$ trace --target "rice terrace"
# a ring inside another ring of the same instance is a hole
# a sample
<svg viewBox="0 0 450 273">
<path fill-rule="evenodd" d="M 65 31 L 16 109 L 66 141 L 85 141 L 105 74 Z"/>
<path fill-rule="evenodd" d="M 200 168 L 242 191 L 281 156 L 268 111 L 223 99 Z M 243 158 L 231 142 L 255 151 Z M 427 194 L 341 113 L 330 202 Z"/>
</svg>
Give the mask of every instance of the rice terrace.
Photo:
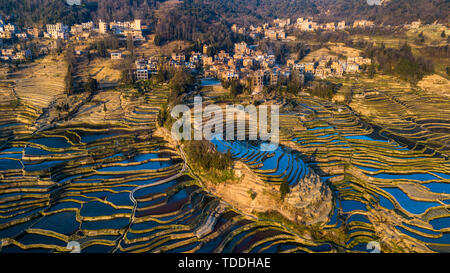
<svg viewBox="0 0 450 273">
<path fill-rule="evenodd" d="M 413 8 L 402 0 L 380 1 L 354 1 L 360 4 L 347 11 L 341 1 L 304 1 L 301 8 L 289 1 L 265 1 L 260 5 L 250 1 L 245 5 L 238 1 L 109 1 L 44 1 L 46 10 L 64 10 L 65 14 L 44 15 L 38 10 L 31 16 L 25 7 L 33 7 L 33 1 L 22 0 L 0 10 L 0 253 L 366 253 L 374 251 L 386 253 L 450 253 L 450 78 L 448 1 L 421 1 L 418 18 L 400 18 L 388 12 L 396 9 L 408 11 Z M 259 131 L 251 137 L 252 113 L 238 110 L 231 124 L 225 122 L 227 107 L 237 105 L 250 109 L 268 109 L 269 119 L 254 124 Z M 188 123 L 189 137 L 177 139 L 173 133 L 181 114 L 172 112 L 180 105 L 191 112 Z M 201 137 L 211 130 L 211 139 L 191 139 L 197 124 L 202 126 Z M 261 138 L 263 128 L 272 133 L 273 139 Z M 332 4 L 333 11 L 321 12 Z M 217 109 L 214 114 L 203 109 Z"/>
</svg>

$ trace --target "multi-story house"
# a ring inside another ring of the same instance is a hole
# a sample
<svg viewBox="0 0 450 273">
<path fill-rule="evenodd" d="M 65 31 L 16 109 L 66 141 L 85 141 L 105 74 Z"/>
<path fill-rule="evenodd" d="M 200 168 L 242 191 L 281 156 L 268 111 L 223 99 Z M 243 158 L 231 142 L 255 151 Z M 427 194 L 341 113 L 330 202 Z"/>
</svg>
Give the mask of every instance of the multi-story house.
<svg viewBox="0 0 450 273">
<path fill-rule="evenodd" d="M 109 30 L 109 26 L 107 22 L 103 22 L 101 19 L 99 22 L 99 33 L 102 34 L 106 34 Z"/>
<path fill-rule="evenodd" d="M 135 76 L 136 80 L 140 81 L 143 80 L 148 80 L 149 78 L 149 71 L 146 69 L 137 69 L 135 72 Z"/>
</svg>

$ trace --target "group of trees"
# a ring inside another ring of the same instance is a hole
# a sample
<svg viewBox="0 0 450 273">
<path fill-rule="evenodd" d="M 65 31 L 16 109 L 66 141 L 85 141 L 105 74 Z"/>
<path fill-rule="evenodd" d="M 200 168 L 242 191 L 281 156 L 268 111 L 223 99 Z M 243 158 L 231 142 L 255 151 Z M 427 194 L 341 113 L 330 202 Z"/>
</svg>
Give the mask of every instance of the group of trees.
<svg viewBox="0 0 450 273">
<path fill-rule="evenodd" d="M 426 46 L 419 49 L 423 55 L 425 55 L 429 57 L 440 58 L 450 58 L 450 47 L 447 43 L 447 45 L 437 46 Z"/>
<path fill-rule="evenodd" d="M 93 93 L 97 91 L 99 89 L 99 85 L 96 79 L 89 77 L 85 83 L 84 84 L 84 91 L 89 93 Z"/>
<path fill-rule="evenodd" d="M 221 81 L 222 87 L 223 87 L 230 90 L 230 94 L 234 97 L 238 96 L 238 95 L 243 93 L 245 91 L 249 91 L 249 89 L 245 86 L 237 79 L 233 80 L 226 81 L 228 80 L 223 80 Z"/>
<path fill-rule="evenodd" d="M 74 88 L 74 80 L 73 76 L 75 72 L 74 65 L 75 67 L 76 60 L 73 47 L 68 47 L 66 50 L 65 54 L 65 58 L 67 67 L 66 73 L 64 81 L 65 85 L 65 90 L 66 94 L 70 95 L 74 94 L 74 91 L 78 89 Z M 89 76 L 85 83 L 84 81 L 82 92 L 83 91 L 93 94 L 92 93 L 96 92 L 99 88 L 99 84 L 98 84 L 97 80 Z"/>
<path fill-rule="evenodd" d="M 63 22 L 67 24 L 73 24 L 82 21 L 86 21 L 90 20 L 91 16 L 89 7 L 85 5 L 81 6 L 69 6 L 65 0 L 17 0 L 13 1 L 9 0 L 0 0 L 0 15 L 4 18 L 10 17 L 11 20 L 16 24 L 20 26 L 30 26 L 38 24 L 39 25 L 50 23 Z"/>
<path fill-rule="evenodd" d="M 214 10 L 210 9 L 209 6 L 202 2 L 187 0 L 177 6 L 179 7 L 163 12 L 160 16 L 155 28 L 155 37 L 154 41 L 156 45 L 160 45 L 168 41 L 177 40 L 184 40 L 194 42 L 194 48 L 190 49 L 200 51 L 202 44 L 210 44 L 209 55 L 212 55 L 221 50 L 232 51 L 234 43 L 242 41 L 252 42 L 251 38 L 235 33 L 231 31 L 229 23 L 224 20 L 221 15 Z"/>
<path fill-rule="evenodd" d="M 302 78 L 301 78 L 299 73 L 295 73 L 297 72 L 295 70 L 290 77 L 286 77 L 282 75 L 279 76 L 278 79 L 277 83 L 273 85 L 269 85 L 265 87 L 265 92 L 268 94 L 282 95 L 285 94 L 292 94 L 296 95 L 297 94 L 305 87 L 305 83 Z"/>
<path fill-rule="evenodd" d="M 92 43 L 88 49 L 90 50 L 94 50 L 96 51 L 98 56 L 103 57 L 103 58 L 108 57 L 108 50 L 116 50 L 125 47 L 125 42 L 119 39 L 116 35 L 110 35 L 103 38 Z"/>
<path fill-rule="evenodd" d="M 171 75 L 168 86 L 169 86 L 170 90 L 169 100 L 172 104 L 176 104 L 180 95 L 187 92 L 192 90 L 196 84 L 196 80 L 194 76 L 189 72 L 185 70 L 177 70 L 174 72 L 170 72 L 169 75 Z"/>
<path fill-rule="evenodd" d="M 375 46 L 370 43 L 364 52 L 365 56 L 370 58 L 378 64 L 379 69 L 386 73 L 393 74 L 401 78 L 414 84 L 421 80 L 424 75 L 434 72 L 433 63 L 421 56 L 414 56 L 410 46 L 406 43 L 398 48 L 386 48 L 383 43 L 379 46 Z"/>
<path fill-rule="evenodd" d="M 390 25 L 399 25 L 420 19 L 423 23 L 431 23 L 437 20 L 446 21 L 448 17 L 448 0 L 405 0 L 387 1 L 381 5 L 368 5 L 366 0 L 230 0 L 210 0 L 206 1 L 190 0 L 185 0 L 176 8 L 171 10 L 167 13 L 158 7 L 163 0 L 83 0 L 81 5 L 68 5 L 66 0 L 0 0 L 0 15 L 4 17 L 9 16 L 18 24 L 22 26 L 36 23 L 41 24 L 60 22 L 67 24 L 79 23 L 84 21 L 101 19 L 109 21 L 114 20 L 130 20 L 137 18 L 146 20 L 150 27 L 157 26 L 157 32 L 161 35 L 158 39 L 166 39 L 167 34 L 171 33 L 179 39 L 194 40 L 195 34 L 201 32 L 205 33 L 205 24 L 223 21 L 249 26 L 250 24 L 257 25 L 275 18 L 284 18 L 288 17 L 294 20 L 299 17 L 311 16 L 323 22 L 345 20 L 350 22 L 357 19 L 367 19 Z"/>
<path fill-rule="evenodd" d="M 310 48 L 305 44 L 301 42 L 289 42 L 289 43 L 278 41 L 263 40 L 259 42 L 258 47 L 261 50 L 265 52 L 271 52 L 275 56 L 277 63 L 283 64 L 287 63 L 285 62 L 292 57 L 297 60 L 301 60 L 310 52 Z"/>
<path fill-rule="evenodd" d="M 118 20 L 131 20 L 135 18 L 146 19 L 150 22 L 154 21 L 154 12 L 158 6 L 158 3 L 163 1 L 152 0 L 83 0 L 81 5 L 68 5 L 66 0 L 0 0 L 0 15 L 4 18 L 10 16 L 15 23 L 20 26 L 28 26 L 36 24 L 43 25 L 43 24 L 61 22 L 70 25 L 91 20 L 97 21 L 99 18 L 107 21 Z"/>
<path fill-rule="evenodd" d="M 196 141 L 187 141 L 185 146 L 185 150 L 188 156 L 191 160 L 197 164 L 202 168 L 207 171 L 214 169 L 215 170 L 223 171 L 230 170 L 233 164 L 233 159 L 230 153 L 231 152 L 223 153 L 218 152 L 213 144 L 207 140 L 200 140 Z"/>
<path fill-rule="evenodd" d="M 280 184 L 280 196 L 283 201 L 285 197 L 285 196 L 290 193 L 290 187 L 286 179 Z"/>
<path fill-rule="evenodd" d="M 368 66 L 363 66 L 363 69 L 368 73 L 370 77 L 374 76 L 377 68 L 385 73 L 395 75 L 414 84 L 421 80 L 423 76 L 434 72 L 433 62 L 426 57 L 439 57 L 448 58 L 450 51 L 448 46 L 425 46 L 419 49 L 423 56 L 415 56 L 412 52 L 411 48 L 406 42 L 397 48 L 393 47 L 387 47 L 383 44 L 378 46 L 369 41 L 361 40 L 356 40 L 351 37 L 350 33 L 344 31 L 328 32 L 319 31 L 310 33 L 302 32 L 296 34 L 299 39 L 313 40 L 319 42 L 321 47 L 328 42 L 342 42 L 349 47 L 361 49 L 365 57 L 372 59 L 373 64 Z M 381 30 L 361 29 L 357 32 L 365 34 L 372 34 L 380 32 L 385 33 Z M 394 28 L 385 30 L 385 32 L 390 34 L 399 32 L 403 36 L 403 32 Z M 418 38 L 424 38 L 424 34 L 419 34 Z"/>
<path fill-rule="evenodd" d="M 73 81 L 74 65 L 75 59 L 74 52 L 72 47 L 69 47 L 66 51 L 65 55 L 67 68 L 65 77 L 64 81 L 65 85 L 65 93 L 70 95 L 71 93 L 72 95 L 73 85 Z"/>
<path fill-rule="evenodd" d="M 307 90 L 307 92 L 314 96 L 321 97 L 321 98 L 330 99 L 332 98 L 334 94 L 336 94 L 340 87 L 341 87 L 340 84 L 336 84 L 328 81 L 322 80 L 318 80 L 320 81 L 313 81 L 310 86 Z"/>
</svg>

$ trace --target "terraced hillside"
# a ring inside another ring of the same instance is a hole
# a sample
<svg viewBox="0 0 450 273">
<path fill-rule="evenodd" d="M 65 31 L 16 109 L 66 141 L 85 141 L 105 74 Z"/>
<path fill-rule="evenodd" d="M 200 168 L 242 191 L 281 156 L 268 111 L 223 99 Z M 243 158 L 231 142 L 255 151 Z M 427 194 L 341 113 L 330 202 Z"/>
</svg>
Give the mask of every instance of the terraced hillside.
<svg viewBox="0 0 450 273">
<path fill-rule="evenodd" d="M 183 146 L 165 137 L 156 126 L 157 114 L 169 95 L 165 85 L 156 86 L 144 95 L 131 88 L 120 87 L 99 92 L 77 107 L 68 119 L 59 119 L 50 126 L 40 126 L 47 106 L 51 113 L 53 96 L 45 106 L 36 104 L 12 81 L 2 81 L 0 97 L 0 148 L 0 226 L 1 252 L 68 252 L 73 249 L 68 246 L 80 244 L 81 252 L 312 252 L 367 251 L 367 242 L 380 241 L 382 251 L 448 252 L 450 248 L 450 164 L 442 149 L 429 146 L 427 138 L 415 145 L 406 145 L 392 127 L 369 124 L 349 108 L 307 96 L 299 97 L 283 107 L 280 116 L 282 137 L 279 149 L 270 153 L 261 151 L 255 143 L 226 141 L 216 138 L 213 142 L 221 152 L 230 151 L 233 157 L 243 164 L 246 178 L 228 189 L 252 204 L 247 211 L 231 202 L 218 191 L 213 193 L 186 163 Z M 268 191 L 278 192 L 279 186 L 285 180 L 290 186 L 291 191 L 278 211 L 283 217 L 274 214 L 272 209 L 281 203 L 267 203 L 266 211 L 258 200 Z M 232 102 L 219 87 L 203 93 L 205 103 L 219 102 L 223 104 Z M 257 186 L 257 197 L 252 201 L 248 189 Z"/>
<path fill-rule="evenodd" d="M 415 146 L 420 149 L 426 147 L 429 149 L 427 153 L 437 152 L 448 158 L 450 149 L 450 111 L 448 107 L 448 99 L 446 87 L 448 86 L 448 81 L 442 77 L 438 84 L 429 82 L 427 86 L 425 81 L 421 82 L 424 88 L 416 87 L 412 87 L 391 77 L 385 76 L 381 76 L 375 79 L 371 79 L 361 78 L 356 81 L 344 82 L 344 89 L 350 88 L 355 90 L 351 106 L 355 110 L 363 115 L 368 117 L 371 121 L 381 127 L 384 134 L 392 137 L 407 145 L 411 148 Z"/>
<path fill-rule="evenodd" d="M 380 238 L 383 248 L 395 251 L 450 251 L 450 245 L 450 202 L 450 163 L 447 158 L 423 145 L 401 145 L 392 131 L 402 127 L 398 122 L 382 128 L 364 122 L 348 108 L 317 99 L 304 97 L 296 100 L 296 111 L 287 113 L 281 117 L 281 127 L 294 128 L 284 135 L 283 143 L 301 152 L 303 160 L 332 185 L 338 198 L 335 209 L 338 216 L 330 227 L 343 228 L 348 231 L 347 247 L 356 250 L 366 247 L 359 241 Z M 397 111 L 392 115 L 400 115 L 406 112 Z M 388 131 L 394 138 L 386 137 Z"/>
<path fill-rule="evenodd" d="M 3 88 L 1 94 L 1 124 L 2 144 L 0 154 L 0 223 L 1 252 L 70 252 L 78 243 L 82 252 L 317 252 L 332 251 L 336 248 L 329 243 L 306 240 L 277 221 L 261 220 L 241 213 L 203 189 L 190 173 L 184 162 L 184 156 L 177 147 L 154 135 L 156 116 L 168 93 L 167 87 L 160 86 L 143 96 L 137 96 L 137 91 L 121 88 L 100 92 L 84 105 L 80 106 L 68 121 L 59 121 L 56 125 L 37 131 L 33 126 L 43 110 L 27 102 L 27 98 L 18 96 L 20 103 L 11 94 L 11 88 Z"/>
<path fill-rule="evenodd" d="M 353 251 L 365 251 L 368 242 L 375 241 L 380 242 L 382 251 L 391 252 L 450 252 L 450 163 L 445 153 L 445 145 L 433 146 L 434 143 L 446 143 L 447 138 L 445 113 L 447 102 L 443 100 L 430 102 L 432 95 L 428 94 L 421 100 L 411 92 L 401 100 L 405 102 L 405 110 L 392 112 L 392 120 L 396 119 L 408 120 L 412 123 L 433 116 L 433 112 L 430 105 L 440 105 L 434 112 L 434 119 L 442 119 L 441 123 L 428 121 L 416 126 L 421 132 L 422 139 L 417 135 L 398 131 L 404 129 L 400 121 L 390 123 L 385 121 L 388 114 L 381 109 L 399 109 L 398 105 L 378 105 L 367 110 L 377 109 L 378 113 L 369 116 L 378 124 L 371 124 L 364 120 L 350 108 L 323 100 L 306 96 L 301 96 L 294 100 L 282 100 L 269 102 L 279 104 L 283 110 L 280 114 L 280 124 L 282 135 L 280 152 L 276 151 L 274 157 L 268 158 L 257 147 L 248 142 L 213 140 L 220 152 L 230 151 L 233 156 L 247 164 L 266 183 L 281 182 L 283 175 L 291 185 L 296 183 L 306 184 L 295 175 L 304 175 L 310 168 L 333 188 L 333 209 L 328 220 L 321 227 L 322 233 L 327 235 L 336 244 L 343 248 Z M 228 97 L 208 87 L 202 94 L 207 103 L 212 101 L 226 103 Z M 379 103 L 382 92 L 366 92 L 364 98 Z M 248 189 L 246 185 L 233 185 L 228 185 L 235 193 L 235 200 L 240 193 Z M 264 165 L 274 166 L 271 170 L 264 171 Z M 405 116 L 415 115 L 421 118 L 409 119 Z M 289 151 L 286 157 L 282 151 Z M 239 186 L 241 191 L 235 190 Z"/>
</svg>

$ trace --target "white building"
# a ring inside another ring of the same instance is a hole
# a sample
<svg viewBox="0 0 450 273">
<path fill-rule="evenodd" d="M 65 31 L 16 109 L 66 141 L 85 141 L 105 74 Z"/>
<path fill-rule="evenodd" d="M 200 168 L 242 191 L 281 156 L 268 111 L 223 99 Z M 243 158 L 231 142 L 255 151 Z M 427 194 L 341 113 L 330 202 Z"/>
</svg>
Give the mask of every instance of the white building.
<svg viewBox="0 0 450 273">
<path fill-rule="evenodd" d="M 55 39 L 58 39 L 67 40 L 69 37 L 68 33 L 69 27 L 61 23 L 56 23 L 58 24 L 48 24 L 46 25 L 47 33 L 44 33 L 44 37 Z"/>
<path fill-rule="evenodd" d="M 100 20 L 99 23 L 99 33 L 104 34 L 106 34 L 108 32 L 109 28 L 109 27 L 108 23 L 104 22 Z"/>
</svg>

